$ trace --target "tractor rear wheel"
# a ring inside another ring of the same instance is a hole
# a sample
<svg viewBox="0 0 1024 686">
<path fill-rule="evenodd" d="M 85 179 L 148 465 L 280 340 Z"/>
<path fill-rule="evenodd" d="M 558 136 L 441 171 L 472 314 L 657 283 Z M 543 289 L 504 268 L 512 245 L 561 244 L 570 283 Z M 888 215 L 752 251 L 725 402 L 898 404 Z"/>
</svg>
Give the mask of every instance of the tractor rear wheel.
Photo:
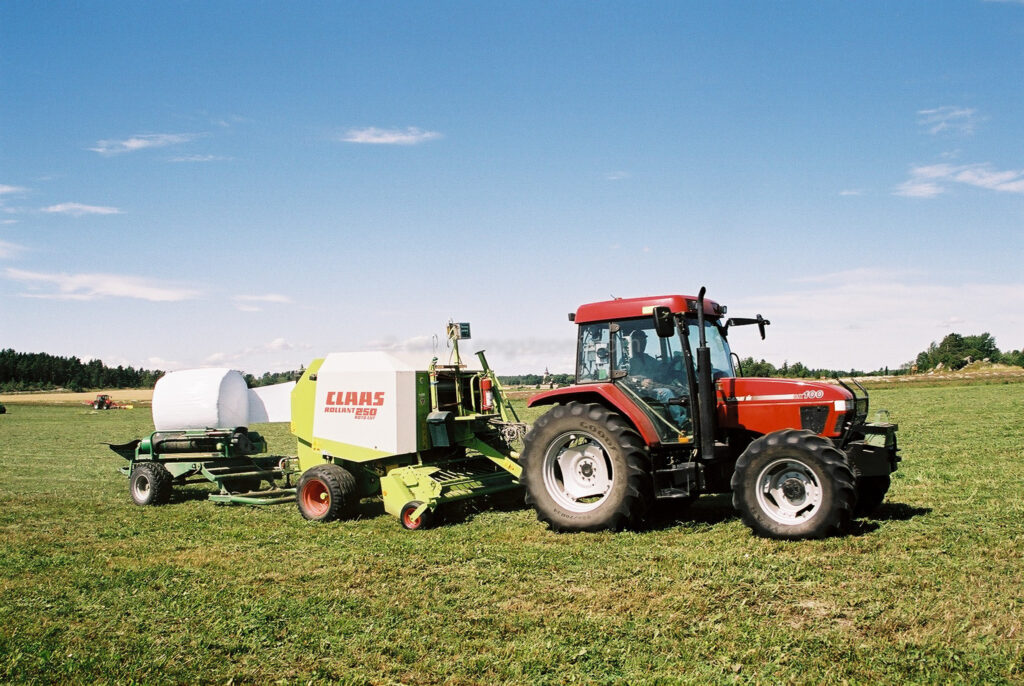
<svg viewBox="0 0 1024 686">
<path fill-rule="evenodd" d="M 341 466 L 330 463 L 315 466 L 305 471 L 300 478 L 297 488 L 297 504 L 300 512 L 306 520 L 325 522 L 348 516 L 354 512 L 358 503 L 357 484 L 352 474 Z"/>
<path fill-rule="evenodd" d="M 623 417 L 600 405 L 571 402 L 553 408 L 538 419 L 524 440 L 522 481 L 526 488 L 526 502 L 536 510 L 538 519 L 557 531 L 584 531 L 617 530 L 639 524 L 653 502 L 653 489 L 646 446 L 641 438 Z"/>
<path fill-rule="evenodd" d="M 171 498 L 173 477 L 164 465 L 154 462 L 144 462 L 136 464 L 132 471 L 129 484 L 131 497 L 136 504 L 141 506 L 166 504 Z"/>
<path fill-rule="evenodd" d="M 845 454 L 836 448 L 831 441 L 806 430 L 788 429 L 765 435 L 752 442 L 739 458 L 731 481 L 734 507 L 739 511 L 744 522 L 757 534 L 765 537 L 790 540 L 822 537 L 846 530 L 851 519 L 856 499 L 853 474 Z"/>
<path fill-rule="evenodd" d="M 855 516 L 866 516 L 874 512 L 882 503 L 891 485 L 890 475 L 859 477 L 856 480 L 857 504 L 854 512 Z"/>
</svg>

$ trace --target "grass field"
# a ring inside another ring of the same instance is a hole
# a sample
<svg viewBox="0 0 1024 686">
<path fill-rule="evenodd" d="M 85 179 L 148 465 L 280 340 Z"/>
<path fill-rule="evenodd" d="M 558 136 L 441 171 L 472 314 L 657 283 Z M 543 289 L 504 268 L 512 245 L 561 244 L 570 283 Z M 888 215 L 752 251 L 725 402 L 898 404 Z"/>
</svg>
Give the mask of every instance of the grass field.
<svg viewBox="0 0 1024 686">
<path fill-rule="evenodd" d="M 184 489 L 164 508 L 140 508 L 130 504 L 119 458 L 99 443 L 125 441 L 150 431 L 149 411 L 92 412 L 87 408 L 10 404 L 0 429 L 0 682 L 253 683 L 733 683 L 1024 683 L 1024 383 L 963 386 L 903 387 L 873 392 L 873 404 L 890 408 L 899 426 L 904 461 L 885 505 L 848 537 L 789 544 L 753 538 L 722 497 L 703 497 L 685 517 L 669 516 L 648 531 L 613 534 L 556 535 L 543 528 L 529 510 L 468 512 L 461 520 L 428 531 L 406 532 L 374 502 L 364 503 L 360 520 L 322 525 L 305 523 L 292 505 L 265 508 L 221 507 L 205 501 L 202 487 Z M 276 453 L 294 452 L 284 427 L 262 427 Z"/>
</svg>

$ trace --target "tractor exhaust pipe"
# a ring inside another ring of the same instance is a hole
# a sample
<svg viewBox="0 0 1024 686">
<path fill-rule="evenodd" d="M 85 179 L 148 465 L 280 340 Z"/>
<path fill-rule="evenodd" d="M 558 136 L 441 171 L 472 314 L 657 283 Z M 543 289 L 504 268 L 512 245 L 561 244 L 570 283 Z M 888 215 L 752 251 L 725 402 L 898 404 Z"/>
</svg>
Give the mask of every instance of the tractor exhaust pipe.
<svg viewBox="0 0 1024 686">
<path fill-rule="evenodd" d="M 715 446 L 714 431 L 716 406 L 715 405 L 715 390 L 712 374 L 710 355 L 710 350 L 707 345 L 705 330 L 704 298 L 707 288 L 702 286 L 699 292 L 697 302 L 697 314 L 699 338 L 697 353 L 698 396 L 701 458 L 705 460 L 715 459 Z"/>
</svg>

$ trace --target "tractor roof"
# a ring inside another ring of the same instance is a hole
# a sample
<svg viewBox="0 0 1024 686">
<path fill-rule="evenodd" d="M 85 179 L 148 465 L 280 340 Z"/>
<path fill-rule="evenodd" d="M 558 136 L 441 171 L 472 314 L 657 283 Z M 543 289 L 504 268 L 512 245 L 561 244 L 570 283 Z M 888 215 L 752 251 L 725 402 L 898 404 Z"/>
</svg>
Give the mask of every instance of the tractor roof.
<svg viewBox="0 0 1024 686">
<path fill-rule="evenodd" d="M 621 298 L 600 302 L 581 305 L 576 312 L 573 320 L 578 324 L 593 322 L 624 319 L 651 315 L 654 307 L 665 306 L 675 313 L 696 312 L 697 298 L 693 296 L 675 295 L 665 295 L 625 299 Z M 726 308 L 711 300 L 704 298 L 704 313 L 710 317 L 717 317 L 725 314 Z"/>
</svg>

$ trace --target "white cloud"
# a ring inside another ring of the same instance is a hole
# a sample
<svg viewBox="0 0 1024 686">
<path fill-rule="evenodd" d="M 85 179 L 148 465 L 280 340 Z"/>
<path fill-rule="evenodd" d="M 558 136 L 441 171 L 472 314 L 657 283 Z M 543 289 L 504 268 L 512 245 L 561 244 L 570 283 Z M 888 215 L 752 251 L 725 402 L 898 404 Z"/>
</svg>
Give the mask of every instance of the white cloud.
<svg viewBox="0 0 1024 686">
<path fill-rule="evenodd" d="M 243 312 L 259 312 L 263 310 L 256 304 L 260 303 L 281 304 L 290 304 L 294 301 L 287 296 L 280 294 L 270 293 L 272 294 L 236 296 L 232 299 L 235 303 L 236 309 Z"/>
<path fill-rule="evenodd" d="M 951 132 L 966 135 L 972 134 L 981 118 L 975 109 L 951 106 L 943 106 L 938 108 L 918 111 L 918 124 L 924 128 L 929 134 L 934 135 L 944 132 Z"/>
<path fill-rule="evenodd" d="M 77 217 L 88 215 L 110 215 L 121 214 L 121 210 L 115 207 L 86 205 L 79 203 L 69 202 L 50 206 L 42 209 L 44 213 L 65 214 Z"/>
<path fill-rule="evenodd" d="M 199 134 L 185 133 L 187 134 L 157 134 L 137 135 L 121 140 L 99 140 L 95 146 L 88 149 L 106 156 L 113 155 L 145 149 L 163 147 L 190 142 L 198 138 Z"/>
<path fill-rule="evenodd" d="M 0 196 L 4 195 L 17 194 L 27 192 L 28 189 L 24 187 L 0 184 Z"/>
<path fill-rule="evenodd" d="M 894 194 L 902 197 L 925 198 L 929 198 L 934 197 L 943 193 L 945 189 L 937 184 L 931 182 L 927 182 L 908 180 L 896 188 Z"/>
<path fill-rule="evenodd" d="M 265 343 L 233 352 L 218 352 L 208 355 L 202 362 L 206 365 L 212 365 L 235 364 L 249 368 L 254 368 L 259 364 L 254 361 L 269 355 L 275 355 L 286 352 L 310 349 L 309 344 L 294 344 L 281 336 Z M 283 368 L 288 369 L 287 365 Z M 278 364 L 274 366 L 282 366 Z"/>
<path fill-rule="evenodd" d="M 229 157 L 220 156 L 209 154 L 195 154 L 193 155 L 185 155 L 172 157 L 168 158 L 168 161 L 176 163 L 200 163 L 229 160 Z"/>
<path fill-rule="evenodd" d="M 989 163 L 962 165 L 940 164 L 911 167 L 910 178 L 898 187 L 893 193 L 907 197 L 932 197 L 944 193 L 951 184 L 960 184 L 1002 192 L 1024 193 L 1024 169 L 996 170 Z"/>
<path fill-rule="evenodd" d="M 7 259 L 12 257 L 24 250 L 23 246 L 0 240 L 0 259 Z"/>
<path fill-rule="evenodd" d="M 839 196 L 859 196 L 864 195 L 863 189 L 844 189 L 839 192 Z"/>
<path fill-rule="evenodd" d="M 409 127 L 405 129 L 383 129 L 375 127 L 369 127 L 360 129 L 350 129 L 338 139 L 343 142 L 369 144 L 414 145 L 441 138 L 442 134 L 432 131 L 424 131 L 416 127 Z"/>
<path fill-rule="evenodd" d="M 172 302 L 193 299 L 200 294 L 197 290 L 162 285 L 149 279 L 139 277 L 109 274 L 49 274 L 8 268 L 3 274 L 9 279 L 25 284 L 30 290 L 25 297 L 65 300 L 78 300 L 85 301 L 111 297 L 139 299 L 154 302 Z"/>
<path fill-rule="evenodd" d="M 631 177 L 631 173 L 624 171 L 613 171 L 605 174 L 605 179 L 610 181 L 614 181 L 627 179 Z"/>
<path fill-rule="evenodd" d="M 293 302 L 291 298 L 282 294 L 270 293 L 271 294 L 237 296 L 233 298 L 235 301 L 244 302 L 259 302 L 268 303 L 289 304 Z"/>
<path fill-rule="evenodd" d="M 177 361 L 167 360 L 157 356 L 153 356 L 145 359 L 144 368 L 151 369 L 171 370 L 181 367 L 181 363 Z"/>
</svg>

